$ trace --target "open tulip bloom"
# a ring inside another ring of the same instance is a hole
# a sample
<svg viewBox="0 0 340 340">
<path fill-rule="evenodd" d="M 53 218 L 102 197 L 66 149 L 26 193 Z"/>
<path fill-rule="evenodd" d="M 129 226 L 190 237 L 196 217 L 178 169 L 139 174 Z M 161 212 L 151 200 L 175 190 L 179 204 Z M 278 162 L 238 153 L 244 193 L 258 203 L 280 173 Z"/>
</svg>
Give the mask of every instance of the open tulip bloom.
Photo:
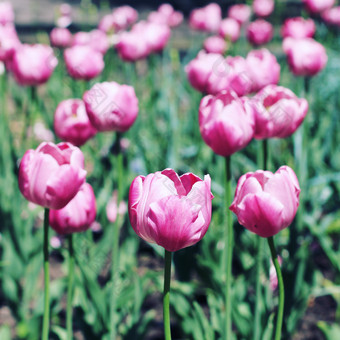
<svg viewBox="0 0 340 340">
<path fill-rule="evenodd" d="M 164 314 L 164 320 L 165 340 L 171 339 L 170 327 L 169 308 L 170 276 L 171 270 L 171 252 L 176 251 L 195 244 L 203 238 L 208 229 L 211 219 L 212 200 L 213 196 L 210 190 L 211 184 L 210 176 L 206 175 L 203 180 L 191 173 L 187 173 L 179 177 L 173 169 L 166 169 L 165 170 L 144 176 L 138 176 L 131 184 L 129 195 L 129 215 L 131 224 L 135 232 L 144 240 L 151 243 L 155 243 L 165 248 L 164 296 L 163 300 Z"/>
</svg>

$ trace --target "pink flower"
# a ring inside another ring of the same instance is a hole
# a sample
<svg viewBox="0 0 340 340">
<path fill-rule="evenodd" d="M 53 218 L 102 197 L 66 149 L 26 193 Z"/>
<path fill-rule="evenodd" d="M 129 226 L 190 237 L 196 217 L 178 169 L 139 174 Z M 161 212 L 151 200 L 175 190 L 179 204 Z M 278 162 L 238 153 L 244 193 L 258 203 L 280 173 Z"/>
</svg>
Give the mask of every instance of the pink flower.
<svg viewBox="0 0 340 340">
<path fill-rule="evenodd" d="M 13 54 L 14 56 L 15 51 L 21 44 L 16 31 L 14 25 L 10 24 L 9 24 L 2 26 L 0 24 L 0 61 L 4 61 L 6 62 L 12 60 Z"/>
<path fill-rule="evenodd" d="M 326 10 L 323 12 L 322 12 L 321 16 L 324 21 L 329 24 L 334 25 L 338 27 L 340 27 L 340 6 L 338 6 Z"/>
<path fill-rule="evenodd" d="M 272 40 L 273 36 L 273 26 L 268 22 L 262 19 L 258 19 L 249 24 L 247 28 L 247 33 L 246 33 L 248 41 L 252 44 L 256 46 L 265 44 Z"/>
<path fill-rule="evenodd" d="M 88 46 L 104 55 L 107 51 L 109 48 L 109 42 L 108 38 L 106 34 L 100 30 L 93 30 L 89 32 L 79 32 L 74 35 L 72 43 L 72 46 Z"/>
<path fill-rule="evenodd" d="M 38 44 L 33 45 L 23 44 L 18 47 L 15 52 L 13 58 L 12 71 L 17 82 L 22 85 L 33 86 L 39 85 L 45 83 L 50 77 L 54 69 L 57 65 L 58 61 L 53 52 L 53 50 L 50 46 Z"/>
<path fill-rule="evenodd" d="M 335 2 L 335 0 L 303 0 L 307 9 L 312 13 L 320 13 L 334 6 Z"/>
<path fill-rule="evenodd" d="M 235 19 L 241 25 L 242 25 L 249 21 L 251 14 L 251 7 L 245 4 L 238 4 L 231 6 L 228 11 L 228 17 L 231 18 Z"/>
<path fill-rule="evenodd" d="M 311 76 L 315 75 L 321 71 L 326 65 L 328 58 L 324 46 L 311 38 L 300 39 L 296 39 L 288 37 L 284 39 L 283 44 L 283 50 L 287 56 L 287 60 L 290 68 L 293 74 L 299 76 Z"/>
<path fill-rule="evenodd" d="M 7 1 L 3 1 L 5 2 L 0 2 L 0 25 L 4 25 L 11 24 L 14 22 L 14 13 L 13 8 L 11 3 Z"/>
<path fill-rule="evenodd" d="M 91 224 L 94 222 L 96 215 L 96 202 L 94 193 L 92 188 L 90 184 L 84 183 L 76 195 L 66 206 L 61 209 L 57 210 L 50 210 L 49 219 L 49 223 L 51 226 L 57 233 L 62 235 L 85 231 L 90 228 Z"/>
<path fill-rule="evenodd" d="M 156 172 L 145 177 L 141 176 L 136 177 L 131 185 L 129 195 L 129 215 L 131 224 L 136 234 L 144 240 L 148 242 L 157 244 L 172 252 L 188 247 L 196 243 L 202 239 L 207 231 L 211 220 L 211 212 L 213 196 L 210 191 L 211 183 L 210 175 L 206 175 L 203 180 L 191 173 L 187 173 L 179 177 L 172 169 L 166 169 L 161 172 Z"/>
<path fill-rule="evenodd" d="M 260 17 L 266 17 L 270 15 L 273 11 L 275 6 L 275 1 L 273 0 L 254 0 L 252 6 L 255 14 Z"/>
<path fill-rule="evenodd" d="M 69 48 L 64 51 L 64 58 L 66 67 L 68 72 L 70 76 L 76 79 L 80 79 L 89 80 L 94 78 L 98 76 L 102 72 L 104 68 L 104 64 L 103 55 L 99 52 L 94 50 L 89 46 L 74 46 Z"/>
<path fill-rule="evenodd" d="M 269 85 L 252 98 L 251 103 L 253 107 L 255 115 L 255 121 L 256 125 L 255 130 L 255 138 L 257 139 L 274 138 L 284 138 L 293 134 L 302 123 L 308 111 L 308 103 L 306 99 L 299 98 L 290 90 L 281 86 Z"/>
<path fill-rule="evenodd" d="M 115 190 L 112 195 L 111 199 L 108 202 L 106 206 L 106 212 L 108 220 L 112 223 L 116 222 L 117 216 L 118 214 L 122 216 L 126 213 L 127 209 L 127 205 L 125 201 L 121 201 L 118 208 L 117 202 L 118 198 L 118 194 L 117 190 Z"/>
<path fill-rule="evenodd" d="M 159 6 L 158 11 L 153 11 L 149 14 L 148 19 L 149 22 L 168 25 L 170 27 L 176 27 L 180 25 L 182 23 L 183 19 L 183 15 L 181 12 L 175 11 L 173 7 L 169 4 L 163 4 Z"/>
<path fill-rule="evenodd" d="M 315 33 L 316 29 L 314 21 L 311 19 L 305 19 L 301 17 L 294 17 L 296 18 L 292 18 L 286 19 L 282 27 L 281 32 L 282 37 L 286 38 L 287 37 L 298 38 L 296 39 L 313 37 Z"/>
<path fill-rule="evenodd" d="M 64 3 L 59 6 L 57 15 L 56 22 L 57 27 L 64 28 L 68 27 L 72 22 L 72 8 L 69 4 L 65 3 Z"/>
<path fill-rule="evenodd" d="M 252 111 L 249 106 L 244 104 L 233 91 L 224 91 L 215 96 L 209 95 L 204 97 L 201 101 L 199 109 L 199 124 L 202 137 L 206 144 L 216 153 L 224 157 L 229 156 L 243 148 L 250 142 L 254 135 L 254 129 L 255 125 Z"/>
<path fill-rule="evenodd" d="M 231 18 L 227 18 L 223 20 L 222 21 L 219 28 L 219 35 L 221 36 L 225 39 L 232 40 L 230 41 L 234 42 L 238 40 L 240 36 L 240 32 L 241 28 L 240 25 L 235 19 Z"/>
<path fill-rule="evenodd" d="M 239 223 L 252 232 L 262 237 L 272 237 L 292 223 L 299 205 L 299 199 L 300 189 L 297 177 L 292 169 L 287 166 L 282 166 L 277 170 L 275 174 L 269 171 L 258 170 L 254 173 L 250 172 L 244 175 L 239 179 L 236 190 L 234 200 L 230 208 L 236 215 Z"/>
<path fill-rule="evenodd" d="M 254 50 L 248 53 L 246 60 L 247 66 L 247 72 L 251 80 L 251 84 L 252 92 L 256 92 L 262 89 L 267 85 L 274 84 L 278 84 L 280 77 L 280 66 L 277 61 L 276 57 L 264 48 L 260 50 Z"/>
<path fill-rule="evenodd" d="M 113 20 L 115 27 L 116 30 L 122 30 L 127 28 L 136 22 L 138 18 L 138 12 L 133 8 L 131 6 L 125 5 L 126 6 L 121 6 L 117 8 L 113 11 Z"/>
<path fill-rule="evenodd" d="M 83 98 L 88 116 L 93 126 L 99 131 L 115 131 L 124 132 L 128 130 L 136 120 L 138 113 L 138 101 L 133 87 L 126 85 L 121 85 L 115 82 L 104 82 L 95 84 L 90 90 L 85 92 Z"/>
<path fill-rule="evenodd" d="M 56 27 L 51 31 L 50 36 L 50 41 L 52 46 L 60 48 L 65 48 L 70 46 L 72 42 L 72 35 L 70 31 L 66 28 Z"/>
<path fill-rule="evenodd" d="M 221 9 L 219 5 L 215 3 L 211 3 L 204 7 L 192 10 L 191 14 L 190 12 L 189 24 L 192 29 L 208 32 L 217 32 L 222 18 Z"/>
<path fill-rule="evenodd" d="M 82 185 L 85 181 L 86 172 L 84 169 L 84 157 L 79 148 L 67 143 L 54 144 L 45 142 L 40 144 L 36 150 L 29 149 L 24 155 L 21 161 L 19 169 L 19 188 L 24 197 L 29 201 L 51 209 L 61 209 L 75 196 Z"/>
<path fill-rule="evenodd" d="M 96 134 L 97 130 L 91 124 L 87 115 L 84 102 L 80 99 L 68 99 L 60 102 L 56 109 L 54 117 L 54 129 L 57 136 L 61 139 L 74 145 L 79 146 L 83 145 L 87 140 L 91 138 Z"/>
<path fill-rule="evenodd" d="M 222 37 L 218 36 L 210 36 L 212 37 L 208 37 L 204 42 L 204 49 L 209 53 L 217 53 L 222 55 L 226 52 L 227 48 L 227 42 Z"/>
</svg>

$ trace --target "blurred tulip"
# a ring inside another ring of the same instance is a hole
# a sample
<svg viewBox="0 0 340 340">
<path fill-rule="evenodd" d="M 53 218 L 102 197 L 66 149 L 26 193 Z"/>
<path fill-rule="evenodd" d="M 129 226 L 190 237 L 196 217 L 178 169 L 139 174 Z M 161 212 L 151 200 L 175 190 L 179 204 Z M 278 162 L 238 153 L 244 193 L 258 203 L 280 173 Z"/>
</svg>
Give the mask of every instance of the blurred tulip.
<svg viewBox="0 0 340 340">
<path fill-rule="evenodd" d="M 42 122 L 36 122 L 33 127 L 33 136 L 34 136 L 36 140 L 41 141 L 50 142 L 54 142 L 54 135 L 52 131 L 47 128 L 46 127 Z"/>
<path fill-rule="evenodd" d="M 252 232 L 262 237 L 271 237 L 275 235 L 283 229 L 288 227 L 292 222 L 296 214 L 299 203 L 299 199 L 300 189 L 297 177 L 292 169 L 287 166 L 282 166 L 274 174 L 269 171 L 258 170 L 255 173 L 251 172 L 244 175 L 239 179 L 236 190 L 234 200 L 230 208 L 236 215 L 239 223 Z"/>
<path fill-rule="evenodd" d="M 72 37 L 73 39 L 71 32 L 66 28 L 56 27 L 51 31 L 50 36 L 50 41 L 52 46 L 60 48 L 65 48 L 71 46 L 72 41 Z"/>
<path fill-rule="evenodd" d="M 254 50 L 248 53 L 246 60 L 247 66 L 247 74 L 249 75 L 251 82 L 251 91 L 256 92 L 262 89 L 267 85 L 274 84 L 278 84 L 280 77 L 280 66 L 275 56 L 268 51 L 268 50 L 264 48 L 260 50 Z"/>
<path fill-rule="evenodd" d="M 117 202 L 118 198 L 118 194 L 117 190 L 115 190 L 112 195 L 111 199 L 108 202 L 106 206 L 106 214 L 108 219 L 112 224 L 116 221 L 118 213 L 119 215 L 123 215 L 126 213 L 127 209 L 127 205 L 125 201 L 121 201 L 118 208 Z"/>
<path fill-rule="evenodd" d="M 299 98 L 290 90 L 281 86 L 269 85 L 251 99 L 251 103 L 255 114 L 255 121 L 256 125 L 255 130 L 255 138 L 257 139 L 274 138 L 284 138 L 293 134 L 302 123 L 308 111 L 308 103 L 306 99 Z"/>
<path fill-rule="evenodd" d="M 219 28 L 219 35 L 226 39 L 230 40 L 230 41 L 234 42 L 238 40 L 240 36 L 240 32 L 241 28 L 240 25 L 235 19 L 231 18 L 227 18 L 223 20 L 222 21 Z"/>
<path fill-rule="evenodd" d="M 56 26 L 61 28 L 65 28 L 69 26 L 72 22 L 72 8 L 69 4 L 65 3 L 64 3 L 59 6 L 56 21 Z"/>
<path fill-rule="evenodd" d="M 0 25 L 4 25 L 11 24 L 14 22 L 14 13 L 13 8 L 11 3 L 7 1 L 3 1 L 5 2 L 0 2 Z"/>
<path fill-rule="evenodd" d="M 21 43 L 19 39 L 14 25 L 10 24 L 9 24 L 2 26 L 0 24 L 0 61 L 2 61 L 6 62 L 12 60 L 14 54 L 16 49 L 20 47 Z"/>
<path fill-rule="evenodd" d="M 101 53 L 104 55 L 107 51 L 109 48 L 109 42 L 108 38 L 106 34 L 100 30 L 93 30 L 89 32 L 77 32 L 73 37 L 72 46 L 88 46 L 92 48 L 92 49 Z"/>
<path fill-rule="evenodd" d="M 311 19 L 305 19 L 302 17 L 294 17 L 296 18 L 292 18 L 286 19 L 283 25 L 281 30 L 281 34 L 283 38 L 290 37 L 298 39 L 302 38 L 306 38 L 313 37 L 315 33 L 316 29 L 314 21 Z"/>
<path fill-rule="evenodd" d="M 33 45 L 23 44 L 18 47 L 14 53 L 12 66 L 12 71 L 16 80 L 20 85 L 33 86 L 39 85 L 45 83 L 50 77 L 54 69 L 57 65 L 58 61 L 53 52 L 53 50 L 50 46 L 38 44 Z"/>
<path fill-rule="evenodd" d="M 95 135 L 97 131 L 92 125 L 87 115 L 84 102 L 80 99 L 68 99 L 60 102 L 56 109 L 54 117 L 54 129 L 57 136 L 64 141 L 72 143 L 73 145 L 80 146 L 84 144 L 87 140 L 91 138 Z"/>
<path fill-rule="evenodd" d="M 82 185 L 85 181 L 86 172 L 84 169 L 84 157 L 79 148 L 67 143 L 54 144 L 45 142 L 40 144 L 36 150 L 29 149 L 24 155 L 21 161 L 19 169 L 19 188 L 24 197 L 29 201 L 51 209 L 61 209 L 75 196 Z"/>
<path fill-rule="evenodd" d="M 336 6 L 338 7 L 335 7 L 325 10 L 321 15 L 324 21 L 329 24 L 339 27 L 340 27 L 340 6 Z"/>
<path fill-rule="evenodd" d="M 85 231 L 90 228 L 91 224 L 94 222 L 96 215 L 96 202 L 94 193 L 92 188 L 90 184 L 84 183 L 76 195 L 66 206 L 61 209 L 57 210 L 50 210 L 49 217 L 49 223 L 52 228 L 59 234 L 63 235 L 70 234 L 76 232 L 80 232 Z"/>
<path fill-rule="evenodd" d="M 228 17 L 231 18 L 235 19 L 240 25 L 242 25 L 248 22 L 250 18 L 251 14 L 251 7 L 245 4 L 237 4 L 232 6 L 231 6 L 228 11 Z"/>
<path fill-rule="evenodd" d="M 274 10 L 275 5 L 275 1 L 273 0 L 254 0 L 252 5 L 254 13 L 258 16 L 261 17 L 266 17 L 270 15 Z"/>
<path fill-rule="evenodd" d="M 64 51 L 64 58 L 66 67 L 68 72 L 70 76 L 76 79 L 90 80 L 98 76 L 102 72 L 104 68 L 104 64 L 103 55 L 99 52 L 94 50 L 89 46 L 74 46 L 69 48 Z"/>
<path fill-rule="evenodd" d="M 288 37 L 284 39 L 283 44 L 283 49 L 286 55 L 287 55 L 287 59 L 290 69 L 294 75 L 299 76 L 313 76 L 320 72 L 326 65 L 328 58 L 324 46 L 318 42 L 311 38 L 300 39 L 296 39 Z"/>
<path fill-rule="evenodd" d="M 304 4 L 305 3 L 307 10 L 308 10 L 312 13 L 320 13 L 334 6 L 335 2 L 335 0 L 303 0 Z"/>
<path fill-rule="evenodd" d="M 128 130 L 136 120 L 138 113 L 138 101 L 133 87 L 126 85 L 121 85 L 115 82 L 104 82 L 95 84 L 91 89 L 85 92 L 83 98 L 88 116 L 93 126 L 99 131 L 115 131 L 124 132 Z"/>
<path fill-rule="evenodd" d="M 252 44 L 256 46 L 262 45 L 267 43 L 272 40 L 273 36 L 273 26 L 268 22 L 262 19 L 258 19 L 249 24 L 247 28 L 247 32 L 246 33 L 248 41 Z"/>
<path fill-rule="evenodd" d="M 211 3 L 204 7 L 192 10 L 191 14 L 190 12 L 189 24 L 192 29 L 213 33 L 218 31 L 220 24 L 222 18 L 221 9 L 219 5 L 215 3 Z"/>
<path fill-rule="evenodd" d="M 169 4 L 164 4 L 160 5 L 157 11 L 154 11 L 149 14 L 148 19 L 149 22 L 168 25 L 170 27 L 176 27 L 180 25 L 182 23 L 183 19 L 183 15 L 181 12 L 175 11 L 173 7 Z"/>
<path fill-rule="evenodd" d="M 206 144 L 217 154 L 225 157 L 229 156 L 245 147 L 252 139 L 254 135 L 255 124 L 252 110 L 242 102 L 234 92 L 230 91 L 224 91 L 215 96 L 209 95 L 204 97 L 201 101 L 199 109 L 199 124 L 202 137 Z"/>
<path fill-rule="evenodd" d="M 212 37 L 208 37 L 204 42 L 203 46 L 205 50 L 209 53 L 217 53 L 222 55 L 226 52 L 227 48 L 227 42 L 222 37 L 218 36 L 210 36 Z"/>
<path fill-rule="evenodd" d="M 194 244 L 201 240 L 207 231 L 211 220 L 211 213 L 213 196 L 210 190 L 211 184 L 210 176 L 206 175 L 203 180 L 191 173 L 187 173 L 179 177 L 172 169 L 166 169 L 161 172 L 156 172 L 145 177 L 141 176 L 136 177 L 131 185 L 129 195 L 129 215 L 131 224 L 136 234 L 144 240 L 151 243 L 155 243 L 163 247 L 170 252 L 176 251 Z"/>
</svg>

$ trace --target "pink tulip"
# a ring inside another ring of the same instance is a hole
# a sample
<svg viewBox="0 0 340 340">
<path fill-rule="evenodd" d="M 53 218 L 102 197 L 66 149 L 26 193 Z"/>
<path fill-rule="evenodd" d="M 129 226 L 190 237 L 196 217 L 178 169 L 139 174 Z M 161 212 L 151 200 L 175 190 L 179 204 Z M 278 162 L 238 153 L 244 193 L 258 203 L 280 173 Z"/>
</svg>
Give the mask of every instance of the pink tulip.
<svg viewBox="0 0 340 340">
<path fill-rule="evenodd" d="M 270 15 L 274 10 L 275 5 L 275 1 L 273 0 L 254 0 L 252 6 L 255 14 L 260 17 L 266 17 Z"/>
<path fill-rule="evenodd" d="M 247 30 L 247 38 L 250 43 L 256 46 L 262 45 L 267 43 L 272 40 L 273 36 L 273 26 L 268 22 L 262 19 L 258 19 L 248 25 Z"/>
<path fill-rule="evenodd" d="M 57 27 L 64 28 L 68 27 L 72 22 L 72 8 L 69 4 L 65 3 L 64 3 L 59 6 L 57 18 L 56 23 Z"/>
<path fill-rule="evenodd" d="M 340 6 L 336 6 L 338 7 L 335 7 L 325 10 L 321 15 L 324 21 L 329 24 L 339 27 L 340 27 Z"/>
<path fill-rule="evenodd" d="M 93 30 L 89 32 L 77 32 L 73 37 L 72 46 L 88 46 L 104 55 L 107 51 L 109 48 L 109 42 L 108 38 L 106 34 L 100 30 Z"/>
<path fill-rule="evenodd" d="M 300 189 L 297 177 L 292 169 L 287 166 L 282 166 L 277 170 L 275 174 L 269 171 L 258 170 L 254 173 L 250 172 L 244 175 L 239 179 L 236 190 L 234 200 L 230 208 L 236 215 L 239 223 L 252 232 L 262 237 L 272 237 L 292 223 L 299 205 L 299 199 Z"/>
<path fill-rule="evenodd" d="M 95 84 L 90 90 L 85 92 L 83 98 L 88 116 L 93 126 L 99 131 L 115 131 L 124 132 L 128 130 L 136 120 L 138 113 L 138 101 L 133 87 L 126 85 L 121 85 L 115 82 L 104 82 Z"/>
<path fill-rule="evenodd" d="M 256 92 L 262 89 L 267 85 L 274 84 L 278 84 L 280 77 L 280 66 L 275 56 L 268 51 L 268 50 L 264 48 L 260 50 L 254 50 L 248 53 L 246 60 L 247 66 L 247 74 L 249 75 L 251 82 L 251 91 Z"/>
<path fill-rule="evenodd" d="M 39 85 L 45 83 L 50 77 L 54 69 L 57 65 L 58 61 L 53 52 L 53 50 L 50 46 L 38 44 L 33 45 L 23 44 L 17 48 L 14 54 L 13 58 L 12 71 L 17 82 L 22 85 L 33 86 Z"/>
<path fill-rule="evenodd" d="M 85 105 L 83 101 L 79 99 L 68 99 L 60 102 L 56 109 L 54 119 L 54 129 L 57 136 L 64 141 L 72 143 L 73 145 L 80 146 L 84 144 L 87 140 L 91 138 L 95 135 L 97 131 L 90 122 L 86 112 Z"/>
<path fill-rule="evenodd" d="M 50 210 L 49 219 L 49 223 L 52 228 L 59 234 L 64 235 L 79 232 L 85 231 L 90 228 L 91 224 L 94 222 L 96 215 L 96 202 L 94 193 L 92 188 L 90 184 L 84 183 L 76 195 L 66 206 L 59 210 Z"/>
<path fill-rule="evenodd" d="M 335 2 L 335 0 L 303 0 L 307 9 L 308 10 L 312 13 L 320 13 L 334 6 Z"/>
<path fill-rule="evenodd" d="M 256 125 L 255 130 L 255 138 L 257 139 L 274 138 L 284 138 L 293 134 L 302 123 L 308 111 L 308 104 L 307 100 L 298 98 L 291 90 L 280 86 L 273 85 L 269 85 L 252 98 L 251 103 L 253 107 L 255 115 L 255 121 Z"/>
<path fill-rule="evenodd" d="M 227 18 L 223 20 L 222 21 L 219 28 L 219 35 L 226 39 L 230 40 L 230 41 L 234 42 L 238 40 L 240 36 L 240 32 L 241 28 L 240 25 L 235 19 L 231 18 Z"/>
<path fill-rule="evenodd" d="M 249 106 L 243 103 L 233 91 L 223 91 L 215 96 L 209 95 L 204 97 L 201 101 L 199 109 L 199 124 L 202 137 L 206 144 L 217 154 L 225 157 L 229 156 L 245 147 L 253 139 L 255 126 L 253 113 Z"/>
<path fill-rule="evenodd" d="M 53 132 L 49 129 L 41 122 L 36 122 L 31 130 L 28 134 L 30 137 L 30 133 L 32 134 L 35 139 L 41 142 L 43 141 L 48 142 L 54 142 L 55 138 Z M 29 130 L 31 128 L 30 126 Z"/>
<path fill-rule="evenodd" d="M 15 51 L 21 44 L 16 31 L 14 25 L 10 24 L 9 24 L 2 26 L 0 24 L 0 61 L 2 61 L 6 62 L 10 60 L 12 60 L 13 54 L 14 56 Z"/>
<path fill-rule="evenodd" d="M 108 219 L 112 224 L 116 221 L 118 213 L 121 216 L 125 214 L 127 210 L 127 206 L 125 201 L 121 201 L 118 208 L 117 202 L 118 198 L 118 192 L 115 190 L 113 193 L 111 198 L 108 202 L 106 208 L 106 214 Z"/>
<path fill-rule="evenodd" d="M 207 231 L 211 220 L 211 213 L 213 196 L 210 191 L 211 183 L 210 175 L 206 175 L 203 180 L 191 173 L 187 173 L 179 177 L 172 169 L 166 169 L 161 172 L 157 172 L 146 176 L 138 176 L 131 184 L 129 195 L 129 215 L 131 224 L 136 234 L 144 240 L 151 243 L 155 243 L 163 247 L 168 251 L 176 251 L 193 245 L 202 239 Z"/>
<path fill-rule="evenodd" d="M 219 5 L 215 3 L 211 3 L 204 7 L 192 10 L 191 14 L 190 12 L 189 24 L 192 29 L 213 33 L 218 31 L 220 24 L 222 18 L 221 9 Z"/>
<path fill-rule="evenodd" d="M 121 6 L 115 9 L 112 14 L 113 15 L 113 19 L 116 31 L 125 29 L 127 28 L 136 22 L 138 18 L 138 12 L 133 8 L 131 6 L 125 5 L 126 6 Z"/>
<path fill-rule="evenodd" d="M 311 38 L 299 39 L 294 39 L 289 37 L 284 39 L 283 44 L 283 50 L 287 56 L 287 60 L 290 68 L 293 74 L 299 76 L 312 76 L 318 73 L 326 66 L 328 58 L 324 46 Z"/>
<path fill-rule="evenodd" d="M 169 26 L 170 27 L 176 27 L 180 25 L 182 23 L 183 19 L 183 15 L 181 12 L 175 11 L 173 7 L 169 4 L 163 4 L 159 6 L 158 11 L 154 11 L 150 13 L 148 17 L 148 21 L 151 22 L 159 24 L 164 24 Z"/>
<path fill-rule="evenodd" d="M 306 38 L 313 37 L 315 33 L 316 29 L 314 21 L 311 19 L 305 19 L 301 17 L 296 17 L 294 18 L 290 18 L 286 20 L 285 21 L 283 25 L 281 30 L 281 34 L 283 38 L 290 37 L 298 39 L 302 38 Z"/>
<path fill-rule="evenodd" d="M 251 14 L 251 7 L 245 4 L 237 4 L 232 6 L 231 6 L 228 11 L 228 17 L 231 18 L 235 19 L 240 25 L 242 25 L 248 22 L 250 18 Z"/>
<path fill-rule="evenodd" d="M 60 48 L 65 48 L 70 46 L 72 42 L 72 37 L 73 39 L 71 32 L 66 28 L 56 27 L 51 31 L 50 36 L 50 41 L 52 46 Z"/>
<path fill-rule="evenodd" d="M 204 42 L 204 49 L 209 53 L 215 53 L 223 55 L 226 51 L 227 49 L 227 44 L 226 40 L 219 36 L 210 36 L 212 37 L 208 37 Z"/>
<path fill-rule="evenodd" d="M 11 24 L 14 22 L 14 13 L 12 5 L 10 2 L 4 1 L 6 2 L 0 2 L 0 25 L 4 25 Z"/>
<path fill-rule="evenodd" d="M 29 149 L 24 155 L 21 161 L 19 169 L 19 188 L 24 197 L 29 201 L 51 209 L 62 209 L 75 196 L 82 185 L 85 181 L 86 172 L 84 169 L 84 157 L 79 148 L 67 143 L 54 144 L 45 142 L 40 144 L 36 150 Z"/>
<path fill-rule="evenodd" d="M 104 64 L 103 55 L 99 52 L 94 50 L 89 46 L 74 46 L 69 48 L 64 51 L 64 58 L 66 67 L 68 72 L 70 76 L 76 79 L 90 80 L 98 76 L 102 72 L 104 68 Z"/>
</svg>

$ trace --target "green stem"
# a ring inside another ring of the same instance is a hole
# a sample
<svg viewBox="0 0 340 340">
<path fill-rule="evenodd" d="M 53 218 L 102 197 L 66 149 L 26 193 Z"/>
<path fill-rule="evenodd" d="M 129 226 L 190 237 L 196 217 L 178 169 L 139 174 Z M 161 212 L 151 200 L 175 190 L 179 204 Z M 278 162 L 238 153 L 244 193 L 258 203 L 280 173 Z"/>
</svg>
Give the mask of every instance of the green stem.
<svg viewBox="0 0 340 340">
<path fill-rule="evenodd" d="M 279 290 L 279 301 L 277 318 L 275 336 L 274 340 L 280 340 L 281 338 L 282 324 L 283 320 L 284 304 L 284 286 L 282 274 L 276 251 L 273 237 L 269 237 L 268 239 L 268 243 L 270 248 L 272 260 L 277 274 Z"/>
<path fill-rule="evenodd" d="M 225 296 L 225 335 L 224 339 L 229 340 L 231 339 L 232 330 L 231 309 L 231 288 L 232 266 L 233 244 L 233 231 L 232 216 L 229 207 L 231 204 L 231 156 L 226 157 L 226 184 L 225 191 L 226 195 L 227 213 L 227 225 L 225 229 L 225 247 L 227 247 L 225 254 L 227 259 L 225 260 L 226 266 L 226 273 Z"/>
<path fill-rule="evenodd" d="M 72 340 L 73 336 L 72 321 L 72 306 L 73 292 L 74 270 L 74 257 L 73 240 L 73 236 L 74 235 L 70 234 L 68 236 L 69 248 L 68 279 L 67 299 L 66 320 L 67 336 L 67 340 Z"/>
<path fill-rule="evenodd" d="M 49 296 L 49 249 L 48 251 L 49 239 L 48 235 L 49 229 L 49 209 L 45 207 L 44 220 L 44 241 L 43 245 L 44 263 L 44 306 L 43 323 L 42 336 L 42 340 L 48 340 L 49 332 L 50 305 Z"/>
<path fill-rule="evenodd" d="M 171 267 L 172 253 L 166 250 L 165 251 L 165 259 L 164 280 L 163 305 L 163 309 L 164 329 L 164 336 L 165 340 L 171 340 L 170 314 L 170 291 L 171 271 Z"/>
</svg>

